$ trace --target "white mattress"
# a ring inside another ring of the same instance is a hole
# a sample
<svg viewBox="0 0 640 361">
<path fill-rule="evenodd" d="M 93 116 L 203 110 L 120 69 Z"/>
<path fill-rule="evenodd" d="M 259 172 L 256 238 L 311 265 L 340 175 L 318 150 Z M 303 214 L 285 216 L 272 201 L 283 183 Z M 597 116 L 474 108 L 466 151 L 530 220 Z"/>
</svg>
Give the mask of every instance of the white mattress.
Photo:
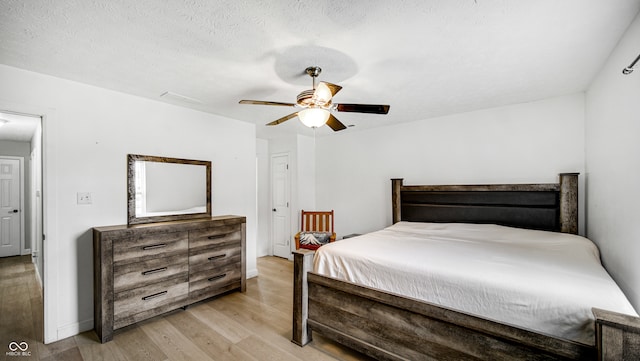
<svg viewBox="0 0 640 361">
<path fill-rule="evenodd" d="M 590 308 L 595 307 L 636 316 L 635 310 L 601 264 L 597 247 L 589 240 L 583 237 L 569 234 L 529 230 L 493 225 L 450 223 L 426 223 L 400 222 L 383 230 L 331 243 L 320 248 L 314 257 L 314 271 L 321 274 L 441 305 L 501 322 L 519 326 L 539 332 L 591 345 L 595 344 L 593 316 Z"/>
</svg>

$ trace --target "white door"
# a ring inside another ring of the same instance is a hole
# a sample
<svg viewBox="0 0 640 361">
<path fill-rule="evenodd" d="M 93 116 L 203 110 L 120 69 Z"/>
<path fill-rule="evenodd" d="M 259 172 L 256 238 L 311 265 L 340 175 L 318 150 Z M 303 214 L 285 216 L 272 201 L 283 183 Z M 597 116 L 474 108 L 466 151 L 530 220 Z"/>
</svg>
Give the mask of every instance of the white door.
<svg viewBox="0 0 640 361">
<path fill-rule="evenodd" d="M 18 159 L 14 159 L 0 158 L 0 257 L 14 256 L 20 254 L 20 240 L 21 238 L 20 229 L 20 163 Z"/>
<path fill-rule="evenodd" d="M 290 213 L 289 206 L 289 183 L 288 154 L 276 155 L 271 157 L 271 180 L 272 228 L 271 226 L 272 234 L 273 254 L 278 257 L 289 258 L 291 254 Z"/>
</svg>

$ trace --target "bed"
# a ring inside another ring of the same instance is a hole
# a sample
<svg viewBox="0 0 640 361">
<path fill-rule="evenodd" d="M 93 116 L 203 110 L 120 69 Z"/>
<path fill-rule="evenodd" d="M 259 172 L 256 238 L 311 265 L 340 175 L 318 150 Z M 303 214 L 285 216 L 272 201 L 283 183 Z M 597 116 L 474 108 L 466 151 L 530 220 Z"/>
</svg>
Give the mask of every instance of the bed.
<svg viewBox="0 0 640 361">
<path fill-rule="evenodd" d="M 560 174 L 559 183 L 445 186 L 405 186 L 401 179 L 392 179 L 393 226 L 383 230 L 322 247 L 317 253 L 303 250 L 294 252 L 294 289 L 293 342 L 301 346 L 311 341 L 311 332 L 317 332 L 378 359 L 401 360 L 435 359 L 548 360 L 638 359 L 640 355 L 640 319 L 602 267 L 587 271 L 579 267 L 600 261 L 597 249 L 590 241 L 578 236 L 577 173 Z M 521 277 L 516 270 L 521 262 L 530 262 L 539 256 L 549 265 L 536 271 L 534 263 L 525 267 L 542 280 L 523 282 L 525 291 L 508 288 Z M 429 276 L 408 281 L 408 288 L 392 288 L 409 279 L 405 273 L 412 267 L 426 267 Z M 405 261 L 412 258 L 423 245 L 425 235 L 430 236 L 429 253 L 411 267 Z M 562 291 L 550 298 L 533 299 L 545 286 Z M 394 262 L 401 273 L 386 284 L 382 280 Z M 569 288 L 595 279 L 599 289 Z M 430 276 L 448 268 L 452 266 L 444 281 Z M 470 299 L 468 292 L 475 287 L 479 298 L 470 302 L 456 302 Z M 578 266 L 579 274 L 564 269 L 565 264 Z M 563 302 L 572 298 L 579 301 L 580 308 L 574 309 L 573 302 Z M 516 301 L 503 300 L 505 294 L 512 294 Z M 494 281 L 490 287 L 481 282 L 483 278 Z M 393 254 L 396 260 L 376 258 Z M 368 243 L 372 251 L 359 252 Z M 359 261 L 350 259 L 349 254 L 364 258 Z M 517 244 L 501 242 L 514 237 Z M 444 255 L 453 253 L 456 257 L 448 260 Z M 495 268 L 484 269 L 487 264 Z"/>
</svg>

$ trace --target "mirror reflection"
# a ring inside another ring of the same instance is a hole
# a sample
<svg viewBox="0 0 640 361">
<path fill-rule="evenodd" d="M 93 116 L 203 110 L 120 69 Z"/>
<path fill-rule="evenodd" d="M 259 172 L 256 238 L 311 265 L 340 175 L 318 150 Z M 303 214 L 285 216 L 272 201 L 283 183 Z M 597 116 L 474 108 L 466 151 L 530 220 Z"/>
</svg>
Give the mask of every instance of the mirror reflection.
<svg viewBox="0 0 640 361">
<path fill-rule="evenodd" d="M 206 167 L 188 164 L 166 163 L 142 161 L 135 161 L 136 217 L 165 216 L 163 215 L 202 213 L 206 212 Z"/>
</svg>

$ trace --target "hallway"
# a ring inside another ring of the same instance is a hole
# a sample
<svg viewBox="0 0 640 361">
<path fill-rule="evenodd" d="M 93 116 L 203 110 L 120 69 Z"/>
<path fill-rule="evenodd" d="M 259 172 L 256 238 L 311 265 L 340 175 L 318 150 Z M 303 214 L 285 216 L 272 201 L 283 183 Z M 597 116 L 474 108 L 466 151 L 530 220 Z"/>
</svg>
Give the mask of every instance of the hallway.
<svg viewBox="0 0 640 361">
<path fill-rule="evenodd" d="M 0 258 L 0 360 L 15 359 L 18 355 L 20 360 L 39 360 L 39 345 L 42 345 L 43 315 L 42 293 L 36 277 L 35 268 L 30 255 L 19 256 Z"/>
</svg>

